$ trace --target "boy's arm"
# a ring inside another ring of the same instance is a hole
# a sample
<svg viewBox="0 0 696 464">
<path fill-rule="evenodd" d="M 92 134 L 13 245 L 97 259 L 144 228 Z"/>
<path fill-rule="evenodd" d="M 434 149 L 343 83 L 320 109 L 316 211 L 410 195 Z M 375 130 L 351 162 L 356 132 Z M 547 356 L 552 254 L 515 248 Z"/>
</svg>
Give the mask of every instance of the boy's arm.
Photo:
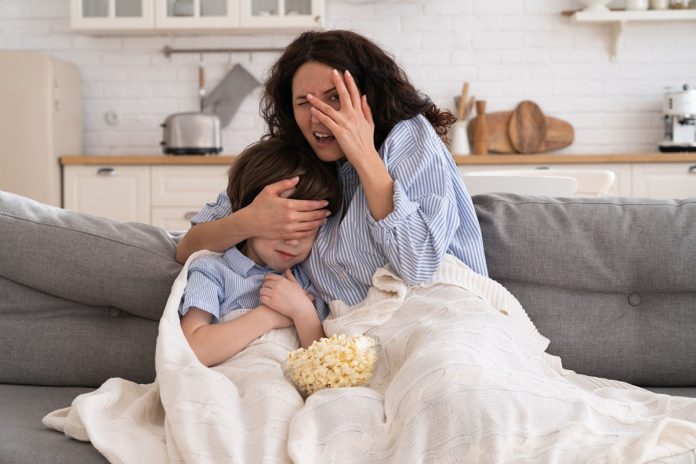
<svg viewBox="0 0 696 464">
<path fill-rule="evenodd" d="M 268 273 L 260 290 L 260 300 L 262 304 L 283 315 L 291 318 L 295 325 L 302 348 L 306 348 L 314 341 L 324 336 L 323 325 L 317 314 L 314 304 L 305 291 L 298 283 L 293 275 L 291 270 L 287 270 L 284 276 Z"/>
<path fill-rule="evenodd" d="M 212 314 L 192 306 L 181 320 L 181 327 L 188 342 L 201 363 L 207 366 L 212 366 L 220 363 L 230 358 L 242 350 L 257 338 L 272 329 L 277 328 L 290 327 L 294 324 L 291 319 L 263 306 L 260 306 L 235 319 L 217 324 L 211 324 Z"/>
</svg>

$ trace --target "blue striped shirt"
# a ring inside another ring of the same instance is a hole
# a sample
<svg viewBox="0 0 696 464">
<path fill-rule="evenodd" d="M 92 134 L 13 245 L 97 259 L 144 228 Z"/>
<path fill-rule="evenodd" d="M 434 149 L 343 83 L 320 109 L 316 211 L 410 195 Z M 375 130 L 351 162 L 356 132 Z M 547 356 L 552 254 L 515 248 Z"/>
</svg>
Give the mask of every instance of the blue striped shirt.
<svg viewBox="0 0 696 464">
<path fill-rule="evenodd" d="M 269 272 L 276 272 L 267 267 L 258 265 L 242 253 L 236 248 L 231 248 L 222 255 L 205 255 L 194 260 L 189 266 L 187 283 L 180 307 L 179 312 L 183 317 L 192 306 L 207 312 L 213 316 L 212 323 L 218 323 L 224 315 L 236 309 L 254 308 L 260 305 L 259 291 L 263 282 L 264 276 Z M 325 319 L 328 314 L 328 306 L 317 294 L 306 275 L 298 265 L 292 268 L 293 274 L 302 288 L 315 295 L 315 306 L 318 315 L 321 320 Z"/>
<path fill-rule="evenodd" d="M 309 258 L 301 265 L 321 297 L 328 301 L 339 299 L 349 304 L 356 304 L 366 297 L 373 273 L 388 262 L 407 283 L 416 284 L 423 283 L 433 276 L 446 253 L 454 255 L 479 274 L 488 275 L 480 228 L 470 196 L 466 190 L 458 170 L 447 149 L 424 116 L 420 116 L 398 123 L 389 134 L 379 151 L 387 169 L 394 181 L 394 210 L 380 221 L 375 221 L 370 212 L 365 194 L 356 171 L 348 162 L 342 162 L 340 173 L 344 196 L 348 208 L 342 220 L 339 215 L 331 217 L 319 231 Z M 221 218 L 231 213 L 231 206 L 226 194 L 222 192 L 215 203 L 206 205 L 193 220 L 194 224 Z"/>
</svg>

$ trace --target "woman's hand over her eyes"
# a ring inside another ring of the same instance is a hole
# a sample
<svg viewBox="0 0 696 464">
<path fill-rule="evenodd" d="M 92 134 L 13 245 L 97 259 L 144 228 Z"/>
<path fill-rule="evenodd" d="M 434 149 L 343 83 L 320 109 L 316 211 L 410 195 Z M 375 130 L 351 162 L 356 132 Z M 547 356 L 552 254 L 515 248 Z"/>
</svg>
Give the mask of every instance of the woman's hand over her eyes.
<svg viewBox="0 0 696 464">
<path fill-rule="evenodd" d="M 332 132 L 348 161 L 354 166 L 366 157 L 373 155 L 378 156 L 374 143 L 374 134 L 375 126 L 370 108 L 364 95 L 362 97 L 351 74 L 346 70 L 342 77 L 337 70 L 333 70 L 332 77 L 339 98 L 340 108 L 336 109 L 310 93 L 306 97 L 312 106 L 311 110 L 313 115 Z"/>
<path fill-rule="evenodd" d="M 272 239 L 297 239 L 311 235 L 313 231 L 325 223 L 329 212 L 325 208 L 328 203 L 324 200 L 298 200 L 286 198 L 300 179 L 296 176 L 295 178 L 283 180 L 266 186 L 246 208 L 252 220 L 248 222 L 257 230 L 251 231 L 250 236 L 257 236 Z"/>
</svg>

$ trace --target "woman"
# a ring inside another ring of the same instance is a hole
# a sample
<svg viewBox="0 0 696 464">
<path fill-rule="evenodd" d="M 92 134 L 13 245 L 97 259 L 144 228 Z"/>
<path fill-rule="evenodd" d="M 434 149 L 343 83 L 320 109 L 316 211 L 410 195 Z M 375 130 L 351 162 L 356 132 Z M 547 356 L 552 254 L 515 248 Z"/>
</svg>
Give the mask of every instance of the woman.
<svg viewBox="0 0 696 464">
<path fill-rule="evenodd" d="M 375 270 L 389 263 L 408 284 L 422 283 L 432 277 L 446 254 L 453 254 L 481 275 L 487 273 L 480 230 L 470 197 L 442 140 L 454 119 L 449 112 L 439 110 L 428 98 L 419 94 L 392 58 L 368 39 L 348 31 L 305 32 L 291 43 L 271 69 L 262 101 L 262 114 L 268 126 L 268 137 L 281 137 L 299 146 L 309 147 L 320 160 L 338 163 L 346 207 L 341 215 L 331 216 L 319 232 L 312 253 L 303 266 L 318 291 L 326 301 L 337 299 L 355 305 L 365 297 Z M 194 220 L 195 225 L 179 244 L 177 259 L 183 261 L 194 251 L 203 248 L 215 250 L 229 248 L 229 241 L 244 239 L 241 228 L 224 231 L 220 224 L 232 211 L 227 198 L 222 193 L 216 203 L 207 205 Z M 283 210 L 281 188 L 290 187 L 289 183 L 275 188 L 265 199 L 277 210 Z"/>
</svg>

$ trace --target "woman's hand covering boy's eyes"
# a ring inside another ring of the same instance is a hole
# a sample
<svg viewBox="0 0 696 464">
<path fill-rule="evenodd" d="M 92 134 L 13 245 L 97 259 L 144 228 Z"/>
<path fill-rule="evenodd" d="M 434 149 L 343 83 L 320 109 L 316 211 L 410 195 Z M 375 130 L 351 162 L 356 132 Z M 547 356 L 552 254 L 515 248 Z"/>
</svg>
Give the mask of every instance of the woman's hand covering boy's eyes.
<svg viewBox="0 0 696 464">
<path fill-rule="evenodd" d="M 257 236 L 269 239 L 296 239 L 310 236 L 315 230 L 326 222 L 326 218 L 329 214 L 328 210 L 324 209 L 327 205 L 326 200 L 299 200 L 286 198 L 288 191 L 292 190 L 299 180 L 297 177 L 284 180 L 266 186 L 246 208 L 253 220 L 248 224 L 256 230 L 250 231 L 249 236 Z"/>
<path fill-rule="evenodd" d="M 377 154 L 374 144 L 374 132 L 375 126 L 370 109 L 365 96 L 361 96 L 358 88 L 351 74 L 346 70 L 343 77 L 335 69 L 332 73 L 332 79 L 339 98 L 340 108 L 336 109 L 329 104 L 311 94 L 307 94 L 307 99 L 312 105 L 312 114 L 324 125 L 329 129 L 338 142 L 347 160 L 353 164 L 359 162 L 361 158 L 371 153 Z"/>
</svg>

